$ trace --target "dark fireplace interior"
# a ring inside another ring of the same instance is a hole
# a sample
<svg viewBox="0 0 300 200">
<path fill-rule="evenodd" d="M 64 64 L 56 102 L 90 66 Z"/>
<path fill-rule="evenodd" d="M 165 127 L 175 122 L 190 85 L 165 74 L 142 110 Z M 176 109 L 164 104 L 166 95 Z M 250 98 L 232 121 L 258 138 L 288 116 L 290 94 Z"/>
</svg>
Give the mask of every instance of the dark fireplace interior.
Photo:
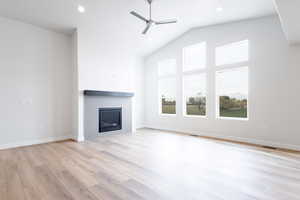
<svg viewBox="0 0 300 200">
<path fill-rule="evenodd" d="M 121 130 L 122 128 L 122 108 L 99 108 L 99 133 L 112 131 Z"/>
</svg>

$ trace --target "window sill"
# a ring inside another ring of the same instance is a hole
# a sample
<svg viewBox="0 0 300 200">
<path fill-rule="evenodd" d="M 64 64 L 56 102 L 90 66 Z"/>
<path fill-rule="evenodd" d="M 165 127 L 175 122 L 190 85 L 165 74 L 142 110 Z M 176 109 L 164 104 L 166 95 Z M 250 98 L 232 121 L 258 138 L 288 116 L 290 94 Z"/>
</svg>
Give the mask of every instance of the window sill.
<svg viewBox="0 0 300 200">
<path fill-rule="evenodd" d="M 184 118 L 197 118 L 204 119 L 208 119 L 208 117 L 207 116 L 197 115 L 183 115 Z"/>
<path fill-rule="evenodd" d="M 166 114 L 160 113 L 159 116 L 164 117 L 176 117 L 178 115 L 174 114 Z"/>
<path fill-rule="evenodd" d="M 249 118 L 242 118 L 228 117 L 221 117 L 217 116 L 217 119 L 220 120 L 226 120 L 241 121 L 249 121 Z"/>
</svg>

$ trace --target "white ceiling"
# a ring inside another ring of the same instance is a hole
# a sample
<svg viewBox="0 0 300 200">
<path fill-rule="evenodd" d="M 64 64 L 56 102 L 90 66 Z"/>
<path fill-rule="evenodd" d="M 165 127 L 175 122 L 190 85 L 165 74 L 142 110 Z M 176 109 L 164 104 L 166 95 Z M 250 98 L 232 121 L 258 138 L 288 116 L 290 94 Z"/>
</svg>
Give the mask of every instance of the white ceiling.
<svg viewBox="0 0 300 200">
<path fill-rule="evenodd" d="M 87 25 L 99 30 L 99 33 L 114 36 L 135 45 L 137 52 L 142 55 L 147 55 L 188 30 L 191 28 L 216 24 L 264 16 L 271 15 L 276 13 L 273 2 L 273 0 L 154 0 L 153 7 L 153 17 L 156 19 L 162 19 L 177 18 L 180 23 L 173 25 L 168 25 L 156 27 L 146 36 L 140 34 L 144 28 L 145 24 L 129 14 L 132 9 L 144 15 L 148 16 L 148 7 L 144 0 L 0 0 L 0 15 L 6 17 L 19 20 L 56 31 L 69 34 L 76 28 L 80 28 Z M 78 13 L 77 8 L 78 3 L 82 5 L 86 8 L 86 13 L 82 14 Z M 220 13 L 216 12 L 216 8 L 220 2 L 224 10 Z"/>
<path fill-rule="evenodd" d="M 298 0 L 275 0 L 276 5 L 284 31 L 289 42 L 292 44 L 300 43 L 300 22 L 299 24 L 300 14 L 299 10 L 300 8 L 300 1 Z"/>
</svg>

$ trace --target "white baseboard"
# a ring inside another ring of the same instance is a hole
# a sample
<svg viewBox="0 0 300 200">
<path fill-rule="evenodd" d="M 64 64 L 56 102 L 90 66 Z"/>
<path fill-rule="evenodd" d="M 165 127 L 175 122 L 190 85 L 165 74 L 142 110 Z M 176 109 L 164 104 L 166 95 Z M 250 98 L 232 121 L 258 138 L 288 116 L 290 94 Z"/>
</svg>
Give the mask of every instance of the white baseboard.
<svg viewBox="0 0 300 200">
<path fill-rule="evenodd" d="M 29 140 L 6 144 L 0 144 L 0 150 L 8 149 L 13 148 L 28 146 L 39 144 L 47 143 L 52 142 L 60 141 L 70 139 L 74 138 L 73 137 L 72 135 L 67 135 L 63 136 L 58 136 L 45 138 Z"/>
<path fill-rule="evenodd" d="M 159 127 L 149 126 L 144 127 L 147 128 L 166 131 L 173 131 L 184 134 L 191 134 L 200 136 L 211 137 L 228 140 L 239 142 L 241 142 L 258 145 L 263 146 L 268 146 L 278 148 L 291 150 L 300 151 L 300 145 L 286 144 L 270 141 L 260 140 L 256 139 L 239 137 L 233 136 L 228 135 L 228 136 L 217 134 L 204 132 L 198 131 L 188 131 L 184 130 L 168 129 Z"/>
<path fill-rule="evenodd" d="M 75 139 L 77 142 L 84 142 L 85 140 L 85 138 L 83 137 L 79 137 Z"/>
<path fill-rule="evenodd" d="M 138 126 L 137 125 L 136 130 L 146 128 L 144 125 L 139 125 L 141 126 Z"/>
</svg>

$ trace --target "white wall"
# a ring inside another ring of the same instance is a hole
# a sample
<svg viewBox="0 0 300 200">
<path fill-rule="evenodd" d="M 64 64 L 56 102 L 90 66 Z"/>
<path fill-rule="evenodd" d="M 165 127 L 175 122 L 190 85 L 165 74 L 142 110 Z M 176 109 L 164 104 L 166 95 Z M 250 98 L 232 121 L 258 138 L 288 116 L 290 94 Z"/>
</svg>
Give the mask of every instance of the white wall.
<svg viewBox="0 0 300 200">
<path fill-rule="evenodd" d="M 169 44 L 152 55 L 145 59 L 145 83 L 146 87 L 145 102 L 145 126 L 152 128 L 156 128 L 231 139 L 266 145 L 270 145 L 289 148 L 300 149 L 300 119 L 299 115 L 300 111 L 300 81 L 299 77 L 300 71 L 300 47 L 292 47 L 288 45 L 281 28 L 280 23 L 277 17 L 273 16 L 264 18 L 191 30 L 175 41 Z M 214 91 L 215 85 L 213 76 L 210 77 L 208 87 L 208 119 L 182 117 L 182 88 L 181 83 L 182 79 L 180 73 L 182 65 L 182 47 L 203 41 L 207 42 L 209 54 L 209 67 L 213 67 L 213 53 L 216 46 L 237 41 L 243 40 L 248 38 L 250 42 L 250 64 L 249 69 L 250 93 L 249 101 L 250 107 L 249 113 L 250 121 L 220 120 L 215 118 L 215 100 Z M 168 58 L 176 58 L 178 63 L 177 104 L 177 117 L 164 117 L 159 115 L 158 106 L 157 61 Z"/>
<path fill-rule="evenodd" d="M 274 4 L 278 13 L 280 17 L 281 24 L 287 39 L 291 45 L 295 45 L 300 44 L 300 28 L 298 20 L 300 16 L 299 9 L 300 5 L 300 1 L 294 1 L 278 0 L 274 0 Z"/>
<path fill-rule="evenodd" d="M 72 70 L 71 47 L 71 38 L 67 36 L 49 31 L 27 24 L 3 18 L 0 18 L 0 92 L 1 96 L 0 101 L 0 148 L 44 142 L 61 139 L 69 138 L 72 131 L 71 118 L 72 101 L 71 97 L 72 87 Z"/>
<path fill-rule="evenodd" d="M 134 44 L 126 45 L 129 41 L 122 41 L 122 37 L 117 40 L 112 40 L 109 35 L 104 35 L 97 30 L 98 27 L 93 27 L 83 24 L 79 26 L 77 35 L 78 47 L 78 72 L 79 114 L 79 138 L 83 135 L 83 111 L 83 103 L 82 90 L 89 90 L 113 91 L 130 92 L 134 92 L 135 96 L 133 100 L 133 109 L 134 127 L 137 128 L 143 127 L 144 116 L 143 107 L 144 109 L 143 103 L 144 99 L 143 92 L 144 87 L 143 74 L 143 60 L 132 51 Z"/>
<path fill-rule="evenodd" d="M 136 63 L 134 67 L 134 72 L 133 76 L 134 84 L 133 89 L 134 87 L 135 96 L 133 100 L 133 115 L 134 123 L 133 125 L 135 129 L 142 128 L 144 128 L 145 108 L 145 101 L 144 97 L 145 93 L 144 70 L 144 63 L 142 58 L 136 58 Z"/>
<path fill-rule="evenodd" d="M 79 81 L 78 66 L 78 39 L 77 30 L 75 30 L 71 37 L 72 41 L 72 65 L 73 69 L 72 80 L 72 131 L 73 139 L 79 141 L 83 140 L 79 138 L 78 137 L 78 131 L 83 129 L 84 128 L 79 126 L 82 125 L 78 122 L 82 119 L 80 118 L 79 117 L 80 108 L 79 105 L 79 92 L 78 87 L 79 89 L 79 84 L 78 79 Z"/>
</svg>

